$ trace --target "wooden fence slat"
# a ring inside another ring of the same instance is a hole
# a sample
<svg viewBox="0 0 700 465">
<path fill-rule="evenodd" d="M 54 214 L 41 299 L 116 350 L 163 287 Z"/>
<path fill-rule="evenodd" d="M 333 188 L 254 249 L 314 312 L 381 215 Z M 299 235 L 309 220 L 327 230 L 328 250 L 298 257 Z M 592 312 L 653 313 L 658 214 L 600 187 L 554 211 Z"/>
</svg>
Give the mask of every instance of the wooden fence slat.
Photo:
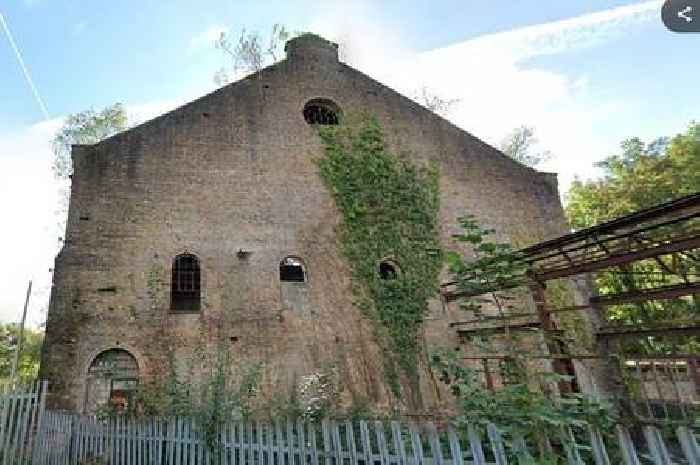
<svg viewBox="0 0 700 465">
<path fill-rule="evenodd" d="M 76 429 L 77 434 L 76 449 L 75 458 L 76 456 L 76 465 L 83 462 L 84 458 L 85 434 L 85 425 L 84 421 L 80 421 L 83 419 L 79 418 L 74 418 L 74 422 Z"/>
<path fill-rule="evenodd" d="M 192 428 L 197 446 L 196 454 L 197 458 L 197 464 L 204 464 L 204 458 L 205 440 L 201 425 L 194 419 Z"/>
<path fill-rule="evenodd" d="M 280 419 L 275 419 L 275 428 L 276 450 L 276 458 L 277 456 L 276 463 L 278 465 L 284 465 L 285 463 L 284 448 L 284 444 L 282 434 L 282 427 Z M 245 465 L 244 463 L 240 465 Z"/>
<path fill-rule="evenodd" d="M 13 463 L 17 460 L 17 456 L 20 451 L 22 436 L 21 438 L 22 427 L 25 421 L 25 415 L 27 404 L 27 395 L 21 391 L 18 395 L 16 416 L 17 420 L 14 424 L 13 431 L 11 437 L 10 451 L 9 454 L 10 459 L 7 463 Z M 16 417 L 12 417 L 13 420 Z"/>
<path fill-rule="evenodd" d="M 417 465 L 424 465 L 426 462 L 423 447 L 421 432 L 418 424 L 412 422 L 409 423 L 409 427 L 411 438 L 411 445 L 413 453 L 414 463 Z"/>
<path fill-rule="evenodd" d="M 610 465 L 609 458 L 605 446 L 604 442 L 603 437 L 599 430 L 589 427 L 589 433 L 594 460 L 597 465 Z"/>
<path fill-rule="evenodd" d="M 391 456 L 389 451 L 385 433 L 384 426 L 381 421 L 374 421 L 374 427 L 375 435 L 379 451 L 380 465 L 391 465 L 392 463 Z"/>
<path fill-rule="evenodd" d="M 681 426 L 676 429 L 676 434 L 686 459 L 687 459 L 690 465 L 700 465 L 700 449 L 693 433 L 688 427 Z"/>
<path fill-rule="evenodd" d="M 322 428 L 323 449 L 323 455 L 324 465 L 332 465 L 332 447 L 331 438 L 330 423 L 328 419 L 323 419 L 321 424 Z"/>
<path fill-rule="evenodd" d="M 6 461 L 6 445 L 7 439 L 10 433 L 8 430 L 10 429 L 13 422 L 11 420 L 12 416 L 8 415 L 10 410 L 10 406 L 12 402 L 12 389 L 9 383 L 2 385 L 2 409 L 0 419 L 0 453 L 2 453 L 3 463 Z"/>
<path fill-rule="evenodd" d="M 629 432 L 623 425 L 616 425 L 616 435 L 625 465 L 641 465 L 634 445 Z"/>
<path fill-rule="evenodd" d="M 186 429 L 185 431 L 186 422 L 184 417 L 179 416 L 176 420 L 176 426 L 175 433 L 176 431 L 175 446 L 175 458 L 174 465 L 182 465 L 182 459 L 185 446 L 185 437 Z"/>
<path fill-rule="evenodd" d="M 195 465 L 196 459 L 196 450 L 198 446 L 197 427 L 196 423 L 194 418 L 188 418 L 188 424 L 189 454 L 189 464 Z"/>
<path fill-rule="evenodd" d="M 467 429 L 470 447 L 472 452 L 473 460 L 474 465 L 486 465 L 486 461 L 483 450 L 481 442 L 478 433 L 472 424 L 468 424 Z"/>
<path fill-rule="evenodd" d="M 264 428 L 265 446 L 264 451 L 265 457 L 265 461 L 264 465 L 275 465 L 275 429 L 271 421 L 267 421 L 263 427 Z M 235 465 L 232 461 L 230 465 Z"/>
<path fill-rule="evenodd" d="M 4 447 L 4 440 L 6 435 L 7 413 L 7 404 L 10 400 L 10 396 L 8 392 L 9 386 L 8 384 L 0 383 L 0 449 Z"/>
<path fill-rule="evenodd" d="M 5 436 L 2 447 L 3 459 L 3 464 L 9 463 L 9 455 L 15 422 L 13 422 L 17 400 L 16 391 L 15 387 L 11 387 L 9 397 L 9 406 L 7 410 L 9 414 L 7 421 L 5 432 Z"/>
<path fill-rule="evenodd" d="M 72 443 L 71 439 L 73 435 L 74 431 L 74 424 L 71 416 L 67 415 L 63 415 L 63 421 L 64 427 L 63 431 L 66 431 L 66 436 L 64 440 L 65 448 L 65 463 L 69 462 L 71 455 L 71 449 Z"/>
<path fill-rule="evenodd" d="M 345 421 L 344 425 L 345 427 L 346 438 L 346 442 L 348 447 L 350 460 L 350 465 L 359 465 L 359 459 L 357 451 L 354 433 L 354 425 L 349 421 Z"/>
<path fill-rule="evenodd" d="M 299 454 L 300 460 L 300 465 L 307 465 L 307 458 L 306 441 L 305 426 L 303 422 L 299 419 L 296 424 L 298 437 Z"/>
<path fill-rule="evenodd" d="M 362 457 L 365 465 L 372 463 L 373 451 L 372 452 L 371 442 L 369 434 L 369 430 L 367 422 L 364 420 L 359 421 L 360 435 L 360 441 L 362 445 Z"/>
<path fill-rule="evenodd" d="M 21 447 L 18 459 L 20 464 L 24 464 L 25 460 L 25 457 L 28 457 L 32 446 L 31 442 L 34 435 L 34 420 L 36 407 L 38 399 L 38 390 L 39 382 L 35 381 L 30 384 L 31 391 L 29 403 L 27 407 L 27 419 L 24 423 L 21 438 Z"/>
<path fill-rule="evenodd" d="M 335 460 L 335 465 L 343 465 L 343 456 L 342 445 L 340 437 L 340 426 L 338 422 L 334 421 L 331 423 L 332 429 L 332 438 L 333 448 Z"/>
<path fill-rule="evenodd" d="M 428 440 L 430 445 L 433 462 L 434 465 L 442 465 L 444 464 L 440 441 L 436 427 L 433 422 L 427 422 L 425 424 L 428 436 Z"/>
<path fill-rule="evenodd" d="M 308 428 L 308 434 L 309 456 L 309 465 L 319 465 L 319 461 L 317 445 L 317 431 L 315 423 L 309 423 Z"/>
<path fill-rule="evenodd" d="M 464 459 L 460 444 L 459 437 L 455 429 L 454 425 L 450 424 L 447 430 L 449 444 L 450 448 L 452 465 L 464 465 Z"/>
<path fill-rule="evenodd" d="M 405 444 L 403 440 L 401 427 L 400 423 L 396 421 L 392 421 L 391 424 L 392 434 L 392 438 L 396 452 L 397 452 L 400 461 L 400 465 L 409 465 L 408 460 L 406 455 L 406 451 Z"/>
<path fill-rule="evenodd" d="M 672 465 L 669 455 L 663 440 L 659 431 L 656 427 L 650 426 L 645 426 L 643 429 L 643 433 L 647 442 L 651 454 L 655 465 Z"/>
<path fill-rule="evenodd" d="M 149 418 L 139 419 L 123 416 L 100 420 L 93 416 L 45 411 L 46 382 L 17 386 L 1 386 L 0 440 L 2 464 L 63 465 L 83 464 L 99 459 L 106 465 L 374 465 L 487 465 L 483 447 L 491 447 L 493 459 L 488 465 L 509 465 L 506 444 L 495 424 L 486 424 L 486 443 L 475 425 L 468 423 L 465 434 L 449 424 L 444 432 L 433 422 L 390 422 L 391 440 L 383 422 L 362 420 L 337 422 L 325 419 L 320 424 L 306 423 L 299 419 L 273 423 L 241 422 L 223 424 L 214 434 L 215 448 L 207 448 L 205 433 L 192 417 Z M 654 465 L 673 465 L 669 451 L 658 427 L 642 428 Z M 680 447 L 676 454 L 684 456 L 689 464 L 700 465 L 700 454 L 695 434 L 689 427 L 678 427 L 675 432 Z M 573 430 L 563 427 L 553 440 L 558 447 L 560 436 L 568 465 L 584 465 L 579 449 L 588 445 L 588 438 L 579 448 Z M 621 450 L 621 462 L 625 465 L 641 465 L 641 461 L 630 433 L 624 426 L 617 425 L 614 439 Z M 602 434 L 593 428 L 588 428 L 591 450 L 596 465 L 611 465 Z M 522 437 L 514 436 L 512 449 L 520 458 L 532 457 Z M 462 441 L 466 440 L 473 460 L 465 462 Z M 540 449 L 547 446 L 541 440 Z"/>
<path fill-rule="evenodd" d="M 497 427 L 492 423 L 487 423 L 487 433 L 493 454 L 494 453 L 495 465 L 507 465 L 508 463 L 504 445 L 502 437 Z"/>
</svg>

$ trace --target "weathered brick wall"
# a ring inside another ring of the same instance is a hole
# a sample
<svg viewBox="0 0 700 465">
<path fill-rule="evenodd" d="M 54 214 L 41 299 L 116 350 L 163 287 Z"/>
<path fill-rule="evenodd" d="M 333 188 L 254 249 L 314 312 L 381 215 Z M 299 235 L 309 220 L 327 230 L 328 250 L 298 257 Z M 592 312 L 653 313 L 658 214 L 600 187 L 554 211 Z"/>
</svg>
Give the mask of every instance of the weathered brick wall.
<svg viewBox="0 0 700 465">
<path fill-rule="evenodd" d="M 469 211 L 507 240 L 514 231 L 534 242 L 566 232 L 554 175 L 541 173 L 513 162 L 498 151 L 404 97 L 337 60 L 337 51 L 324 43 L 305 38 L 290 44 L 289 58 L 245 80 L 229 85 L 178 109 L 93 146 L 75 146 L 73 152 L 75 170 L 65 246 L 57 258 L 41 373 L 51 381 L 54 405 L 80 410 L 85 398 L 85 373 L 92 359 L 102 350 L 122 346 L 137 358 L 143 379 L 164 374 L 170 349 L 180 361 L 201 350 L 211 351 L 223 335 L 236 362 L 265 361 L 265 383 L 283 385 L 329 364 L 338 365 L 346 392 L 386 407 L 388 397 L 381 373 L 381 360 L 369 325 L 352 305 L 348 266 L 337 253 L 335 228 L 340 220 L 332 199 L 318 175 L 314 160 L 324 155 L 316 130 L 306 124 L 301 111 L 308 100 L 319 97 L 332 99 L 345 113 L 368 112 L 378 116 L 393 150 L 410 153 L 417 163 L 436 161 L 440 168 L 442 242 L 448 246 L 459 216 Z M 202 266 L 202 313 L 176 314 L 169 312 L 169 284 L 172 258 L 185 251 L 196 254 Z M 425 344 L 457 342 L 456 333 L 446 325 L 456 318 L 436 299 L 430 319 L 424 325 Z M 308 270 L 307 290 L 290 290 L 282 300 L 278 264 L 287 255 L 302 257 Z M 422 384 L 426 410 L 442 404 L 434 379 L 423 375 Z M 303 300 L 296 309 L 288 301 Z M 238 250 L 251 252 L 241 258 Z"/>
</svg>

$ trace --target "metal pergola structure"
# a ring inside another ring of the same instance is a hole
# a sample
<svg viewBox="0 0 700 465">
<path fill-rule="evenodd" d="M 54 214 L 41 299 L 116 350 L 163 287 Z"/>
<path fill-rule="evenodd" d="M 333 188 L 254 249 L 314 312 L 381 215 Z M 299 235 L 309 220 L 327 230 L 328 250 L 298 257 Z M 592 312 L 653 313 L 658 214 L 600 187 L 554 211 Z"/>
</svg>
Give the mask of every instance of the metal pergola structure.
<svg viewBox="0 0 700 465">
<path fill-rule="evenodd" d="M 506 325 L 508 320 L 521 320 L 528 317 L 536 317 L 535 324 L 543 331 L 554 370 L 562 374 L 573 374 L 573 359 L 590 357 L 590 353 L 580 357 L 566 354 L 567 350 L 556 340 L 557 329 L 551 314 L 574 311 L 593 311 L 602 316 L 606 306 L 671 299 L 700 294 L 700 278 L 683 276 L 682 282 L 652 288 L 632 289 L 621 293 L 591 297 L 587 304 L 555 309 L 546 301 L 545 290 L 548 282 L 556 279 L 571 278 L 589 273 L 617 269 L 628 273 L 632 264 L 644 260 L 655 260 L 661 269 L 670 274 L 675 273 L 661 257 L 676 256 L 696 262 L 700 259 L 700 193 L 696 193 L 596 225 L 530 246 L 519 251 L 520 258 L 529 270 L 520 283 L 530 288 L 537 312 L 488 317 L 479 321 L 493 323 L 499 320 Z M 700 335 L 700 320 L 656 322 L 652 325 L 640 325 L 604 326 L 597 328 L 598 355 L 601 359 L 609 356 L 609 343 L 623 338 L 638 338 L 660 335 Z M 478 328 L 466 329 L 478 320 L 471 320 L 451 323 L 461 333 L 477 332 Z M 448 300 L 469 296 L 448 286 L 443 289 L 443 295 Z M 696 359 L 690 358 L 692 366 L 700 368 L 700 354 Z M 696 388 L 700 393 L 700 379 L 696 373 Z M 492 324 L 482 329 L 492 332 L 495 328 Z"/>
</svg>

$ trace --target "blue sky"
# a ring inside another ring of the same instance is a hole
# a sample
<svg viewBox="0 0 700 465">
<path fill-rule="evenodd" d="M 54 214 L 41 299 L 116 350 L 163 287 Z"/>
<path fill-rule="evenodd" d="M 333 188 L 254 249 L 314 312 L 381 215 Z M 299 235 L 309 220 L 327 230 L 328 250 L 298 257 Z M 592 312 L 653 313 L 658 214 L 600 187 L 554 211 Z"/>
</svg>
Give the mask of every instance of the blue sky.
<svg viewBox="0 0 700 465">
<path fill-rule="evenodd" d="M 424 86 L 442 97 L 460 99 L 449 116 L 453 122 L 496 145 L 512 128 L 524 123 L 535 127 L 542 147 L 551 150 L 556 157 L 541 168 L 558 173 L 563 192 L 574 176 L 591 177 L 598 175 L 592 163 L 616 151 L 620 140 L 636 135 L 646 139 L 678 133 L 693 119 L 700 119 L 699 62 L 700 34 L 674 34 L 664 28 L 660 19 L 661 1 L 542 0 L 498 1 L 292 1 L 243 2 L 216 0 L 183 1 L 127 0 L 116 2 L 77 0 L 10 0 L 0 3 L 0 13 L 5 18 L 50 116 L 46 122 L 5 35 L 0 34 L 0 208 L 9 227 L 0 229 L 0 240 L 9 251 L 0 278 L 0 321 L 17 320 L 27 279 L 34 278 L 38 289 L 30 317 L 33 325 L 43 321 L 53 256 L 57 247 L 56 211 L 60 185 L 52 179 L 49 139 L 65 115 L 92 107 L 98 109 L 118 101 L 125 103 L 134 120 L 142 121 L 214 89 L 213 74 L 225 63 L 211 41 L 221 29 L 237 34 L 242 28 L 267 32 L 276 21 L 293 30 L 311 30 L 341 43 L 347 62 L 409 96 Z"/>
</svg>

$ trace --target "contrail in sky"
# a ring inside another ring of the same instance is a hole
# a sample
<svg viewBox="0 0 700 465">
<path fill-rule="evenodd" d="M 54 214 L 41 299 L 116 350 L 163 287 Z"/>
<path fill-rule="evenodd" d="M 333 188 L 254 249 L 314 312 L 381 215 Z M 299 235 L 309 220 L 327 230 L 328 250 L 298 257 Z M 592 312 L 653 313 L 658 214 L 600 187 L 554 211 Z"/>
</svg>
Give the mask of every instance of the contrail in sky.
<svg viewBox="0 0 700 465">
<path fill-rule="evenodd" d="M 15 42 L 7 24 L 1 12 L 0 13 L 0 22 L 22 70 L 27 82 L 30 87 L 35 98 L 40 107 L 45 119 L 49 121 L 50 117 L 47 108 L 39 93 L 39 92 L 31 78 L 29 71 L 25 64 L 21 54 Z"/>
</svg>

